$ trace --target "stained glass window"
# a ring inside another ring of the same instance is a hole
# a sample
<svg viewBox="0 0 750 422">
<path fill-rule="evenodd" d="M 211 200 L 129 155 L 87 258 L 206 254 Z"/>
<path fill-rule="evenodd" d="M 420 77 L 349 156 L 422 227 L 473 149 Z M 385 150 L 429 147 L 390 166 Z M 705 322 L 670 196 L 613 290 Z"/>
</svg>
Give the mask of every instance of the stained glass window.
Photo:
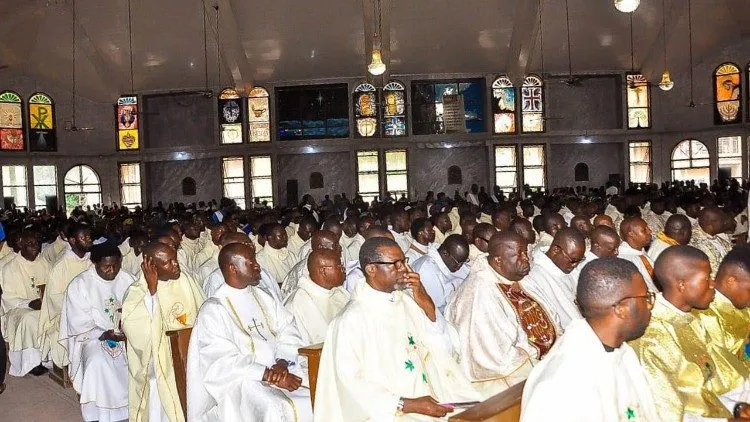
<svg viewBox="0 0 750 422">
<path fill-rule="evenodd" d="M 259 87 L 255 87 L 248 93 L 248 130 L 250 142 L 266 142 L 270 141 L 270 126 L 269 103 L 269 95 L 266 89 Z"/>
<path fill-rule="evenodd" d="M 391 193 L 393 199 L 397 200 L 403 195 L 408 197 L 407 157 L 407 150 L 388 150 L 385 155 L 386 191 Z"/>
<path fill-rule="evenodd" d="M 628 129 L 650 128 L 650 86 L 646 78 L 641 74 L 627 74 L 626 79 L 628 125 Z"/>
<path fill-rule="evenodd" d="M 697 183 L 703 183 L 710 184 L 710 155 L 705 145 L 701 142 L 697 140 L 684 140 L 677 145 L 672 151 L 671 158 L 672 181 L 684 181 L 693 180 Z"/>
<path fill-rule="evenodd" d="M 510 79 L 506 76 L 500 76 L 492 83 L 492 99 L 493 121 L 493 133 L 498 134 L 516 133 L 516 91 Z"/>
<path fill-rule="evenodd" d="M 34 202 L 36 210 L 46 208 L 47 198 L 57 198 L 57 180 L 56 167 L 53 165 L 42 165 L 38 166 L 33 166 Z M 56 210 L 47 210 L 51 212 Z"/>
<path fill-rule="evenodd" d="M 484 119 L 484 102 L 485 86 L 483 78 L 454 81 L 412 81 L 412 121 L 414 134 L 418 135 L 448 133 L 474 133 L 486 131 Z"/>
<path fill-rule="evenodd" d="M 370 204 L 376 197 L 379 197 L 380 190 L 379 173 L 378 151 L 374 150 L 370 151 L 357 151 L 357 169 L 358 193 L 366 203 Z"/>
<path fill-rule="evenodd" d="M 383 136 L 388 137 L 404 136 L 407 134 L 406 117 L 405 86 L 399 82 L 392 81 L 385 85 L 383 89 L 383 119 L 382 123 L 383 129 Z"/>
<path fill-rule="evenodd" d="M 739 123 L 741 120 L 742 96 L 740 76 L 740 71 L 738 66 L 732 63 L 725 63 L 716 68 L 714 75 L 714 85 L 715 103 L 714 118 L 715 124 L 726 124 Z"/>
<path fill-rule="evenodd" d="M 238 207 L 245 209 L 246 203 L 245 199 L 244 162 L 244 158 L 240 156 L 238 157 L 226 157 L 222 159 L 222 174 L 223 196 L 234 201 Z"/>
<path fill-rule="evenodd" d="M 495 146 L 495 183 L 506 195 L 516 189 L 517 189 L 517 170 L 516 147 L 512 145 L 508 146 Z"/>
<path fill-rule="evenodd" d="M 220 140 L 221 144 L 237 144 L 243 142 L 242 129 L 243 131 L 243 118 L 241 98 L 238 92 L 232 88 L 226 88 L 219 93 L 218 100 L 218 109 L 220 129 Z"/>
<path fill-rule="evenodd" d="M 378 130 L 377 92 L 376 88 L 372 84 L 364 83 L 355 88 L 354 97 L 354 110 L 357 133 L 358 137 L 371 137 L 377 134 Z"/>
<path fill-rule="evenodd" d="M 26 166 L 22 165 L 11 165 L 7 166 L 2 166 L 1 174 L 2 176 L 3 197 L 7 197 L 12 198 L 15 206 L 19 208 L 24 207 L 29 207 L 28 198 L 27 183 L 28 185 Z"/>
<path fill-rule="evenodd" d="M 523 170 L 523 184 L 533 188 L 542 189 L 546 187 L 546 168 L 545 145 L 523 145 L 523 152 L 522 160 Z"/>
<path fill-rule="evenodd" d="M 0 150 L 21 151 L 25 149 L 25 143 L 23 127 L 23 122 L 22 99 L 17 93 L 10 91 L 5 91 L 0 94 Z"/>
<path fill-rule="evenodd" d="M 535 75 L 530 75 L 525 78 L 521 89 L 522 103 L 522 131 L 527 133 L 532 132 L 542 132 L 545 130 L 544 119 L 544 88 L 542 79 Z"/>
<path fill-rule="evenodd" d="M 56 151 L 57 147 L 56 142 L 56 136 L 54 110 L 54 102 L 47 94 L 41 93 L 35 93 L 30 98 L 28 102 L 28 114 L 30 147 L 31 151 Z"/>
<path fill-rule="evenodd" d="M 349 93 L 347 84 L 295 86 L 276 88 L 276 96 L 278 123 L 278 135 L 280 140 L 321 139 L 326 138 L 344 138 L 349 137 Z"/>
<path fill-rule="evenodd" d="M 140 149 L 139 126 L 138 98 L 134 96 L 123 96 L 118 99 L 116 107 L 117 143 L 117 150 L 136 150 Z"/>
<path fill-rule="evenodd" d="M 651 141 L 633 141 L 629 143 L 629 179 L 631 183 L 652 183 L 651 145 Z"/>
<path fill-rule="evenodd" d="M 85 165 L 81 165 L 71 168 L 65 175 L 64 182 L 65 204 L 68 215 L 79 205 L 85 212 L 87 205 L 92 207 L 96 204 L 101 204 L 102 201 L 100 180 L 98 175 L 91 167 Z"/>
<path fill-rule="evenodd" d="M 251 192 L 254 202 L 252 207 L 258 207 L 265 201 L 269 207 L 273 207 L 272 163 L 270 156 L 252 156 L 250 159 L 250 172 Z"/>
<path fill-rule="evenodd" d="M 741 183 L 743 169 L 742 160 L 742 136 L 731 136 L 729 137 L 720 137 L 717 139 L 718 149 L 718 165 L 719 169 L 727 169 L 730 173 L 730 177 L 738 179 Z"/>
<path fill-rule="evenodd" d="M 119 176 L 120 182 L 121 204 L 131 210 L 133 210 L 138 206 L 142 206 L 141 184 L 140 163 L 134 162 L 136 163 L 125 163 L 119 164 Z"/>
</svg>

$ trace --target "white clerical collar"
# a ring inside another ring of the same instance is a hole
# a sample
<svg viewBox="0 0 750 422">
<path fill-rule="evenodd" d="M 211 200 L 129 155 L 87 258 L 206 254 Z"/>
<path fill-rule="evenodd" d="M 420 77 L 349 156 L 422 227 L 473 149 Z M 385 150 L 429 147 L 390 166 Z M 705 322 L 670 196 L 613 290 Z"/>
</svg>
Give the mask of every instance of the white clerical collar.
<svg viewBox="0 0 750 422">
<path fill-rule="evenodd" d="M 620 245 L 618 249 L 618 253 L 621 255 L 644 255 L 644 251 L 642 250 L 638 250 L 630 246 L 627 242 L 623 241 Z"/>
<path fill-rule="evenodd" d="M 393 303 L 400 302 L 406 293 L 403 291 L 395 290 L 392 292 L 383 292 L 375 289 L 367 283 L 367 279 L 363 278 L 356 282 L 357 286 L 355 290 L 357 296 L 360 296 L 366 299 L 371 299 L 385 303 Z"/>
<path fill-rule="evenodd" d="M 333 289 L 327 289 L 319 285 L 313 281 L 307 276 L 302 276 L 298 282 L 298 286 L 314 296 L 327 298 L 333 294 Z"/>
<path fill-rule="evenodd" d="M 424 245 L 420 243 L 419 243 L 416 239 L 412 242 L 410 247 L 419 253 L 423 255 L 428 253 L 429 247 L 429 245 Z"/>
</svg>

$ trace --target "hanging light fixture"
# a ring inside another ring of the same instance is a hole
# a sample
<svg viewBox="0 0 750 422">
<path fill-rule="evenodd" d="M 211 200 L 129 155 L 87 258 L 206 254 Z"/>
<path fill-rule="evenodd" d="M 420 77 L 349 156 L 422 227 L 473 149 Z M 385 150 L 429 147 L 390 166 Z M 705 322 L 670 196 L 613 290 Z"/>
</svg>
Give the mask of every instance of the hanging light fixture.
<svg viewBox="0 0 750 422">
<path fill-rule="evenodd" d="M 695 108 L 696 106 L 694 99 L 694 77 L 693 44 L 692 21 L 692 1 L 688 0 L 688 19 L 689 41 L 689 58 L 690 70 L 689 76 L 690 82 L 690 101 L 688 105 L 689 108 Z"/>
<path fill-rule="evenodd" d="M 368 72 L 376 76 L 382 75 L 386 70 L 386 66 L 382 60 L 382 47 L 380 38 L 381 32 L 381 24 L 382 18 L 381 13 L 380 0 L 376 0 L 375 3 L 376 10 L 374 15 L 376 20 L 375 25 L 375 30 L 373 38 L 373 45 L 371 61 L 368 67 Z"/>
<path fill-rule="evenodd" d="M 617 10 L 624 13 L 632 13 L 638 8 L 640 4 L 640 0 L 614 0 L 614 5 Z"/>
<path fill-rule="evenodd" d="M 662 76 L 659 86 L 663 91 L 669 91 L 674 87 L 674 83 L 671 78 L 670 72 L 667 66 L 667 48 L 666 19 L 666 15 L 665 0 L 662 0 L 663 34 L 663 43 L 664 65 L 665 69 Z"/>
</svg>

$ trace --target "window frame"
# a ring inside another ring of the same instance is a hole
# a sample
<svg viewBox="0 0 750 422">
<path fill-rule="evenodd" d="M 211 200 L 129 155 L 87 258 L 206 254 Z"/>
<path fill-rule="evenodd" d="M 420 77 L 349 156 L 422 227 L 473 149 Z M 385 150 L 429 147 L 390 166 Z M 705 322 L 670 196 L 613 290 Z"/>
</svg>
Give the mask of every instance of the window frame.
<svg viewBox="0 0 750 422">
<path fill-rule="evenodd" d="M 674 146 L 670 153 L 670 177 L 672 182 L 679 181 L 686 181 L 683 179 L 675 179 L 675 171 L 690 169 L 705 169 L 709 171 L 707 183 L 710 185 L 711 181 L 711 159 L 710 152 L 706 144 L 699 140 L 694 138 L 684 138 Z M 708 154 L 708 157 L 702 158 L 697 158 L 693 157 L 693 142 L 698 142 L 705 148 Z M 688 158 L 675 159 L 674 156 L 675 152 L 684 142 L 688 142 L 689 149 L 688 150 Z M 696 160 L 707 160 L 708 164 L 704 166 L 695 166 L 692 162 Z M 675 167 L 675 161 L 683 162 L 687 161 L 689 165 L 686 167 Z"/>
<path fill-rule="evenodd" d="M 356 157 L 355 166 L 357 175 L 356 184 L 357 195 L 362 196 L 363 200 L 369 205 L 373 200 L 367 201 L 366 198 L 376 198 L 380 199 L 382 188 L 381 177 L 380 154 L 380 150 L 356 150 Z M 362 192 L 360 186 L 360 176 L 365 175 L 371 175 L 373 174 L 377 175 L 378 185 L 378 190 L 375 192 Z M 360 164 L 359 162 L 360 154 L 373 154 L 376 159 L 377 167 L 376 171 L 366 171 L 360 170 Z"/>
<path fill-rule="evenodd" d="M 380 101 L 379 90 L 373 84 L 366 82 L 362 82 L 356 86 L 352 94 L 352 111 L 354 118 L 354 138 L 380 138 L 380 109 L 379 105 Z M 374 107 L 374 114 L 371 116 L 363 115 L 359 109 L 359 99 L 366 95 L 371 95 L 374 99 L 374 104 L 371 106 Z M 374 122 L 375 131 L 370 135 L 364 135 L 360 133 L 359 124 L 360 120 L 366 120 L 368 119 Z"/>
<path fill-rule="evenodd" d="M 742 135 L 735 135 L 733 136 L 721 136 L 717 137 L 716 145 L 717 151 L 717 159 L 716 164 L 717 176 L 718 178 L 718 172 L 721 167 L 722 159 L 726 159 L 739 158 L 740 162 L 740 175 L 735 177 L 734 175 L 730 177 L 736 179 L 741 183 L 745 175 L 746 167 L 746 163 L 743 162 L 744 138 Z M 739 151 L 737 155 L 722 155 L 719 141 L 723 138 L 739 138 Z"/>
<path fill-rule="evenodd" d="M 143 207 L 143 190 L 142 183 L 143 181 L 141 171 L 141 162 L 135 161 L 126 161 L 122 162 L 118 162 L 118 182 L 120 193 L 120 203 L 122 207 L 125 207 L 132 211 L 138 206 Z M 131 182 L 127 183 L 123 182 L 123 167 L 128 166 L 132 166 L 137 165 L 138 182 L 135 183 Z M 125 202 L 125 187 L 132 187 L 137 186 L 140 193 L 140 202 Z"/>
<path fill-rule="evenodd" d="M 653 148 L 651 140 L 632 140 L 628 142 L 628 177 L 629 183 L 644 183 L 649 184 L 653 183 Z M 637 182 L 633 181 L 633 176 L 632 167 L 635 166 L 640 166 L 647 165 L 648 169 L 648 173 L 647 182 Z M 632 152 L 634 148 L 644 147 L 644 145 L 635 145 L 638 144 L 645 144 L 648 149 L 648 153 L 649 161 L 634 161 Z"/>
<path fill-rule="evenodd" d="M 520 120 L 520 133 L 524 134 L 533 133 L 544 133 L 547 131 L 546 116 L 546 104 L 545 81 L 540 75 L 534 74 L 530 74 L 525 76 L 521 89 Z M 540 87 L 540 93 L 541 111 L 524 111 L 524 107 L 525 95 L 524 91 L 528 88 L 532 88 L 535 87 Z M 524 117 L 528 114 L 539 114 L 541 121 L 541 125 L 542 129 L 540 131 L 532 130 L 525 130 L 524 125 Z M 536 80 L 540 83 L 537 85 L 533 85 L 528 81 L 532 81 Z"/>
<path fill-rule="evenodd" d="M 400 198 L 400 194 L 403 192 L 408 200 L 410 196 L 410 187 L 408 171 L 409 162 L 408 151 L 406 148 L 390 148 L 385 150 L 383 154 L 384 186 L 384 195 L 389 192 L 396 194 L 393 198 L 394 202 Z M 388 153 L 399 153 L 403 151 L 405 164 L 404 169 L 389 170 L 388 165 Z M 388 184 L 388 176 L 404 176 L 406 180 L 406 190 L 390 190 Z"/>
<path fill-rule="evenodd" d="M 0 168 L 0 180 L 2 183 L 2 192 L 3 198 L 7 197 L 6 193 L 6 189 L 10 189 L 11 191 L 22 188 L 22 191 L 25 192 L 26 201 L 26 205 L 19 205 L 15 195 L 12 195 L 13 203 L 17 209 L 23 208 L 28 210 L 30 209 L 29 184 L 29 175 L 27 166 L 22 164 L 3 164 Z M 2 171 L 5 167 L 10 168 L 22 168 L 24 176 L 24 184 L 8 184 L 8 183 L 3 176 Z"/>
<path fill-rule="evenodd" d="M 141 149 L 142 145 L 142 140 L 140 136 L 140 132 L 141 120 L 139 99 L 137 94 L 124 94 L 119 96 L 114 105 L 114 126 L 116 137 L 116 151 L 137 151 Z M 120 107 L 124 107 L 129 106 L 134 107 L 135 111 L 135 128 L 129 129 L 120 129 L 119 114 L 120 116 Z M 135 133 L 135 147 L 123 147 L 121 140 L 126 136 L 126 132 L 130 132 L 131 136 L 134 129 Z M 134 98 L 134 103 L 129 99 Z"/>
<path fill-rule="evenodd" d="M 744 112 L 742 80 L 742 68 L 735 63 L 727 61 L 717 66 L 714 70 L 712 74 L 713 104 L 714 125 L 721 125 L 719 126 L 743 123 L 742 122 Z M 717 84 L 719 77 L 736 74 L 739 81 L 738 86 L 738 99 L 736 100 L 719 100 Z M 724 121 L 719 110 L 719 105 L 723 103 L 729 103 L 735 101 L 737 101 L 738 105 L 738 109 L 736 117 L 731 121 Z M 729 66 L 734 67 L 738 71 L 735 73 L 725 73 L 720 75 L 718 74 L 721 69 Z"/>
<path fill-rule="evenodd" d="M 101 178 L 96 170 L 92 167 L 84 163 L 80 163 L 72 166 L 66 171 L 63 177 L 63 195 L 66 211 L 69 215 L 75 207 L 70 210 L 67 205 L 68 188 L 69 184 L 66 183 L 67 175 L 74 169 L 79 169 L 79 178 L 81 182 L 74 185 L 75 186 L 80 186 L 81 190 L 80 192 L 72 192 L 69 194 L 98 194 L 99 198 L 99 204 L 103 206 L 103 200 Z M 95 176 L 97 180 L 97 184 L 84 184 L 82 175 L 83 171 L 83 167 L 89 168 Z M 98 186 L 98 190 L 94 191 L 85 191 L 83 186 L 94 186 L 94 185 Z M 94 206 L 96 204 L 91 204 L 90 206 Z"/>
<path fill-rule="evenodd" d="M 491 105 L 492 121 L 491 123 L 493 135 L 515 135 L 519 133 L 518 116 L 518 90 L 507 75 L 503 74 L 495 78 L 491 84 L 489 97 L 492 103 Z M 495 89 L 512 90 L 514 96 L 513 101 L 513 112 L 501 110 L 497 103 L 498 98 L 495 97 Z M 513 123 L 513 131 L 501 132 L 496 131 L 495 122 L 495 116 L 504 114 L 507 115 L 512 115 Z"/>
<path fill-rule="evenodd" d="M 534 169 L 541 168 L 543 173 L 543 186 L 533 186 L 529 185 L 530 189 L 535 189 L 539 188 L 541 192 L 547 192 L 549 184 L 548 179 L 548 173 L 547 169 L 548 165 L 547 152 L 547 145 L 543 143 L 532 143 L 528 144 L 520 144 L 521 152 L 520 156 L 521 158 L 521 175 L 522 179 L 521 184 L 521 192 L 523 191 L 523 187 L 527 185 L 526 174 L 526 169 Z M 523 157 L 526 148 L 531 148 L 534 147 L 542 147 L 542 165 L 527 165 Z"/>
<path fill-rule="evenodd" d="M 256 197 L 253 182 L 256 180 L 269 180 L 271 183 L 271 196 L 259 196 L 259 203 L 265 200 L 267 201 L 270 208 L 273 208 L 275 203 L 274 186 L 274 162 L 273 157 L 270 155 L 253 155 L 249 156 L 248 164 L 249 166 L 248 180 L 250 181 L 250 189 L 251 207 L 254 206 Z M 260 175 L 256 176 L 253 172 L 253 159 L 268 158 L 270 166 L 270 175 Z"/>
<path fill-rule="evenodd" d="M 382 138 L 397 138 L 409 136 L 409 122 L 408 118 L 409 114 L 406 84 L 396 80 L 390 80 L 380 91 L 380 101 L 383 106 L 382 107 L 378 107 L 380 112 L 379 121 L 379 129 Z M 386 92 L 401 92 L 403 96 L 403 113 L 390 116 L 386 116 Z M 386 125 L 389 123 L 385 119 L 399 119 L 403 119 L 404 127 L 404 133 L 400 135 L 389 135 L 385 129 Z"/>
<path fill-rule="evenodd" d="M 228 86 L 220 91 L 216 98 L 217 104 L 217 116 L 219 127 L 219 144 L 223 146 L 226 145 L 240 145 L 245 143 L 245 112 L 243 108 L 245 101 L 240 93 L 237 89 Z M 223 108 L 233 100 L 239 109 L 239 115 L 234 123 L 230 123 L 225 119 Z M 240 133 L 239 142 L 225 142 L 224 137 L 225 129 L 239 128 Z"/>
<path fill-rule="evenodd" d="M 626 82 L 625 87 L 626 93 L 625 97 L 626 103 L 626 128 L 629 130 L 637 130 L 650 129 L 652 126 L 651 99 L 651 88 L 650 84 L 643 74 L 630 72 L 626 74 Z M 631 106 L 630 101 L 630 91 L 638 88 L 639 87 L 645 87 L 646 93 L 646 106 Z M 630 112 L 637 110 L 645 110 L 646 114 L 646 126 L 631 126 L 630 121 Z M 631 81 L 636 88 L 631 88 Z"/>
<path fill-rule="evenodd" d="M 519 144 L 497 144 L 493 145 L 494 173 L 495 176 L 493 190 L 496 185 L 502 190 L 504 194 L 509 194 L 515 189 L 518 193 L 520 180 L 519 173 L 519 157 L 518 153 L 519 149 Z M 497 153 L 500 148 L 512 149 L 514 156 L 514 162 L 512 166 L 508 165 L 498 165 L 497 160 Z M 510 191 L 506 192 L 503 186 L 498 185 L 498 174 L 503 173 L 512 173 L 508 170 L 512 167 L 515 181 L 515 186 L 512 186 Z"/>
<path fill-rule="evenodd" d="M 255 86 L 249 92 L 246 99 L 246 114 L 247 118 L 246 129 L 246 137 L 248 143 L 257 143 L 270 142 L 272 136 L 271 113 L 271 108 L 270 95 L 267 89 L 261 86 Z M 255 99 L 262 99 L 265 103 L 266 108 L 264 112 L 266 116 L 264 121 L 259 120 L 255 120 L 253 108 L 251 102 Z M 253 140 L 253 132 L 254 128 L 262 129 L 263 124 L 267 132 L 267 139 L 257 140 Z M 253 115 L 251 118 L 251 111 Z"/>
<path fill-rule="evenodd" d="M 227 198 L 235 201 L 240 208 L 247 209 L 247 200 L 246 202 L 247 187 L 245 173 L 245 157 L 240 155 L 241 156 L 225 156 L 221 157 L 222 195 Z M 227 176 L 225 169 L 225 163 L 231 160 L 239 160 L 241 165 L 242 175 L 238 177 L 233 176 L 231 177 Z M 242 183 L 242 197 L 230 196 L 227 192 L 227 185 L 230 184 L 234 185 L 235 184 L 239 185 L 239 183 Z M 242 205 L 241 207 L 237 200 L 241 200 Z"/>
<path fill-rule="evenodd" d="M 34 210 L 40 210 L 46 207 L 46 202 L 41 205 L 37 202 L 37 187 L 54 187 L 54 195 L 58 200 L 58 207 L 60 206 L 59 202 L 58 181 L 58 169 L 56 165 L 52 164 L 35 164 L 31 166 L 33 182 L 32 191 L 34 199 Z M 52 167 L 55 178 L 54 184 L 42 184 L 38 183 L 35 170 L 38 167 Z M 47 210 L 50 211 L 56 211 L 54 210 Z"/>
</svg>

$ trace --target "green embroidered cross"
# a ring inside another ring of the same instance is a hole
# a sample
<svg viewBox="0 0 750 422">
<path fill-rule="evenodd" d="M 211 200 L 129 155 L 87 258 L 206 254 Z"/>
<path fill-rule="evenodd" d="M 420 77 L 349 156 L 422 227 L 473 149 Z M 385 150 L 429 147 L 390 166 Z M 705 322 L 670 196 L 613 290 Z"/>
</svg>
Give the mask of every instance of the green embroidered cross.
<svg viewBox="0 0 750 422">
<path fill-rule="evenodd" d="M 415 342 L 413 336 L 408 336 L 408 344 L 411 345 L 415 345 Z"/>
<path fill-rule="evenodd" d="M 408 371 L 412 371 L 416 368 L 411 360 L 407 360 L 406 362 L 405 360 L 405 369 L 410 370 Z"/>
<path fill-rule="evenodd" d="M 635 413 L 635 412 L 632 408 L 628 407 L 626 411 L 626 416 L 628 420 L 634 419 L 636 418 Z"/>
<path fill-rule="evenodd" d="M 422 378 L 423 382 L 427 383 L 428 382 L 427 377 L 425 373 L 422 373 Z"/>
</svg>

